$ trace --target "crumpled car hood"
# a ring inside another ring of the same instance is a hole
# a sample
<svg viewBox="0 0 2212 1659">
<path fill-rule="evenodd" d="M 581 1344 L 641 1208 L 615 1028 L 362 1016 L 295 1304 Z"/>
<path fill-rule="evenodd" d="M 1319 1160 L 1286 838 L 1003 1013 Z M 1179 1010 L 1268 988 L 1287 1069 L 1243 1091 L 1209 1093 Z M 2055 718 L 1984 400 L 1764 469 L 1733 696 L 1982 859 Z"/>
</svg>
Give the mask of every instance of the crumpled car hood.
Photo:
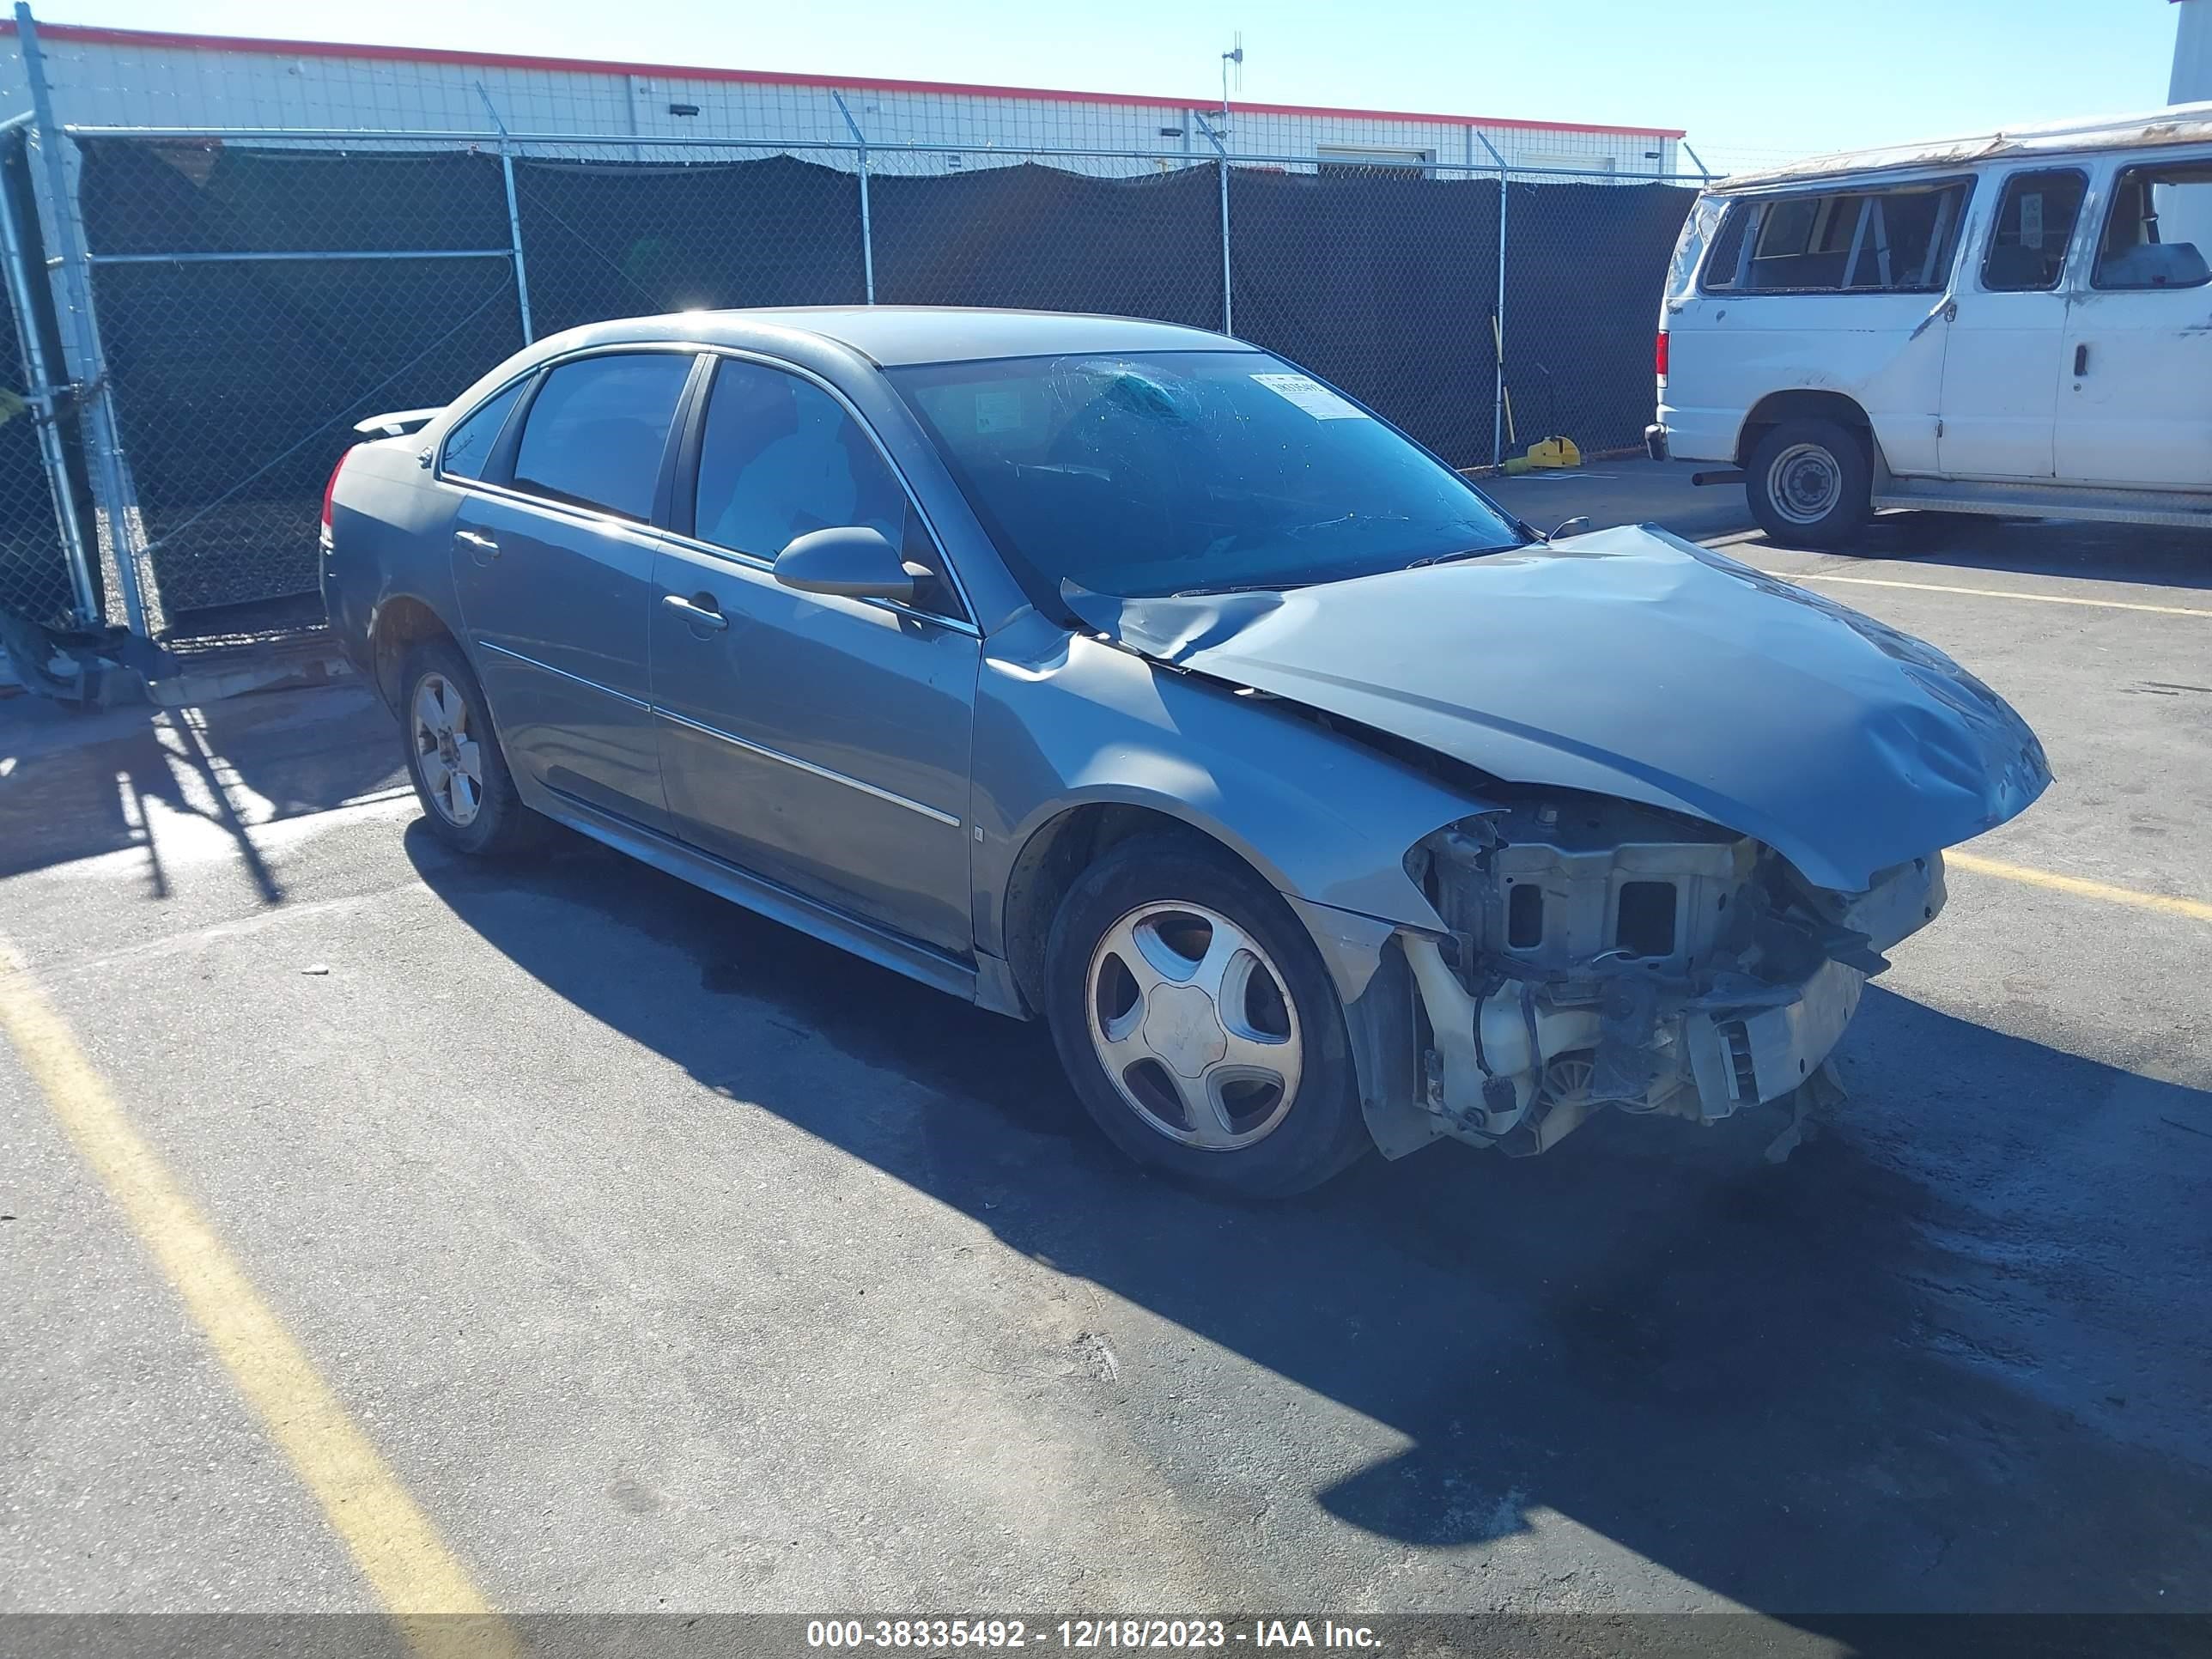
<svg viewBox="0 0 2212 1659">
<path fill-rule="evenodd" d="M 1125 600 L 1066 586 L 1067 603 L 1083 621 L 1144 655 L 1395 734 L 1509 781 L 1591 791 L 1686 812 L 1766 842 L 1819 886 L 1863 890 L 1879 871 L 1974 836 L 2020 814 L 2051 781 L 2041 744 L 2009 704 L 1937 649 L 1849 609 L 1652 527 L 1621 527 L 1543 547 L 1283 592 Z"/>
</svg>

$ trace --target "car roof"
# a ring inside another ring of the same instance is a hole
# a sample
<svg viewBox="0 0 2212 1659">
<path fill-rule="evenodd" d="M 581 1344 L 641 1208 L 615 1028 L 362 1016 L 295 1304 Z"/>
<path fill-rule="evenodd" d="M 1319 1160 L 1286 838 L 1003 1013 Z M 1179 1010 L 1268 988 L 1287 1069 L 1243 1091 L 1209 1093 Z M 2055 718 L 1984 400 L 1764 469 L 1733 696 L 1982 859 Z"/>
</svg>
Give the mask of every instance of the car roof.
<svg viewBox="0 0 2212 1659">
<path fill-rule="evenodd" d="M 2212 142 L 2212 101 L 2176 105 L 2130 115 L 2056 122 L 1954 138 L 1819 155 L 1778 167 L 1717 179 L 1710 188 L 1719 193 L 1810 181 L 1838 175 L 1965 166 L 1988 161 L 2154 148 Z"/>
<path fill-rule="evenodd" d="M 735 346 L 770 344 L 774 335 L 802 334 L 842 345 L 882 366 L 1076 354 L 1250 349 L 1249 346 L 1206 330 L 1137 319 L 1040 311 L 896 306 L 755 308 L 690 312 L 596 325 L 586 331 L 594 343 L 669 338 Z"/>
</svg>

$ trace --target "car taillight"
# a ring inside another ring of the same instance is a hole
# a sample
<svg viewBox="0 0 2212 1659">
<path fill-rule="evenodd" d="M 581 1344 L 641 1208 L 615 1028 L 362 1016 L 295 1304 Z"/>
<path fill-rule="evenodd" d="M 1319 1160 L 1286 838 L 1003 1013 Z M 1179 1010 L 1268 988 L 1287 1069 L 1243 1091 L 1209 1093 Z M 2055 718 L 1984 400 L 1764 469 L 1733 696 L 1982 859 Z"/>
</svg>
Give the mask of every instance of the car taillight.
<svg viewBox="0 0 2212 1659">
<path fill-rule="evenodd" d="M 321 543 L 326 547 L 331 544 L 332 534 L 334 493 L 339 476 L 351 452 L 349 447 L 339 459 L 330 473 L 323 495 L 320 520 Z"/>
<path fill-rule="evenodd" d="M 1664 380 L 1668 373 L 1669 349 L 1669 334 L 1666 330 L 1660 330 L 1656 336 L 1655 356 L 1655 371 L 1658 379 Z"/>
</svg>

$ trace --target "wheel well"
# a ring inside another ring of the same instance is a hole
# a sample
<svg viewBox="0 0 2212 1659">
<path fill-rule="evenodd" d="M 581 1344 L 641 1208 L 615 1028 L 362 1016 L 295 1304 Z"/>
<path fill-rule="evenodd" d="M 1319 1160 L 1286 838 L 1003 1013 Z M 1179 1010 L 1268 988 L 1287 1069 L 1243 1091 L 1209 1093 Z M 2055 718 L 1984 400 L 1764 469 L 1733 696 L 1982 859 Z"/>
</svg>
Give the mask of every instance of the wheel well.
<svg viewBox="0 0 2212 1659">
<path fill-rule="evenodd" d="M 370 639 L 371 662 L 377 690 L 388 706 L 396 707 L 400 690 L 398 683 L 401 666 L 410 648 L 419 641 L 436 637 L 452 638 L 450 633 L 428 604 L 401 595 L 387 601 L 378 609 Z"/>
<path fill-rule="evenodd" d="M 1749 412 L 1739 433 L 1735 457 L 1737 465 L 1747 466 L 1757 447 L 1769 431 L 1787 420 L 1824 419 L 1859 433 L 1872 460 L 1875 448 L 1870 422 L 1863 410 L 1851 398 L 1835 392 L 1799 389 L 1770 393 Z"/>
<path fill-rule="evenodd" d="M 1081 872 L 1119 843 L 1142 834 L 1176 834 L 1239 856 L 1216 839 L 1170 814 L 1145 806 L 1113 803 L 1094 803 L 1071 808 L 1037 830 L 1018 854 L 1009 878 L 1002 912 L 1002 940 L 1009 965 L 1025 1006 L 1033 1014 L 1043 1009 L 1048 936 L 1065 896 Z"/>
</svg>

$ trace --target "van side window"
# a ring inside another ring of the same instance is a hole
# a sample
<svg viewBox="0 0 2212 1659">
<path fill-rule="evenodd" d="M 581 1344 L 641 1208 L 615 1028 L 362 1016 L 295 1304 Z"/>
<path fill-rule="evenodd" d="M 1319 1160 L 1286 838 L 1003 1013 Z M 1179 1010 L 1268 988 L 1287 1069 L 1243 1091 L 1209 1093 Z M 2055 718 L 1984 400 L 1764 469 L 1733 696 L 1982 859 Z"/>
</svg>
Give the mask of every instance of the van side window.
<svg viewBox="0 0 2212 1659">
<path fill-rule="evenodd" d="M 1916 293 L 1941 291 L 1948 278 L 1972 181 L 1947 179 L 1814 195 L 1784 197 L 1738 204 L 1717 240 L 1703 286 L 1709 291 L 1753 293 Z M 1747 238 L 1751 257 L 1741 258 Z"/>
<path fill-rule="evenodd" d="M 1704 264 L 1701 285 L 1707 292 L 1735 291 L 1743 273 L 1741 270 L 1747 229 L 1759 214 L 1759 204 L 1746 199 L 1730 204 Z"/>
<path fill-rule="evenodd" d="M 2212 163 L 2200 162 L 2126 167 L 2116 179 L 2092 277 L 2093 287 L 2103 289 L 2191 289 L 2212 284 L 2212 273 L 2203 249 L 2212 243 Z"/>
<path fill-rule="evenodd" d="M 2001 292 L 2051 290 L 2059 284 L 2087 187 L 2087 174 L 2074 169 L 2056 169 L 2014 173 L 2005 182 L 1981 274 L 1984 289 Z"/>
</svg>

